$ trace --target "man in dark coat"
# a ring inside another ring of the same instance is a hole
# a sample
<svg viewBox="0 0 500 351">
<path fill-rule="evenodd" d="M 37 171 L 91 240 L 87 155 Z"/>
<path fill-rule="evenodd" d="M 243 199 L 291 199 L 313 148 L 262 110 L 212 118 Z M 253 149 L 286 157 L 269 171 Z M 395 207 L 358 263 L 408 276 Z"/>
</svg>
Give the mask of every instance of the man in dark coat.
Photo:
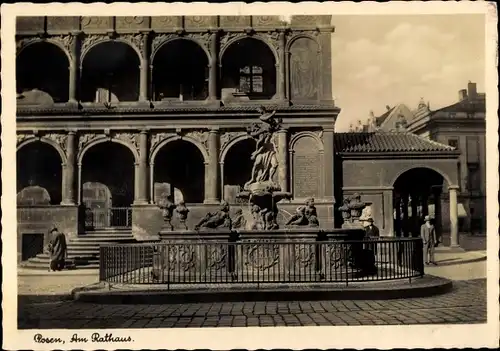
<svg viewBox="0 0 500 351">
<path fill-rule="evenodd" d="M 367 219 L 368 225 L 365 229 L 365 237 L 369 239 L 368 240 L 372 239 L 373 240 L 379 240 L 379 236 L 380 236 L 378 227 L 375 227 L 373 217 L 372 219 L 371 217 Z M 374 243 L 372 244 L 368 244 L 366 248 L 372 250 L 375 256 L 377 255 L 377 245 L 378 244 Z"/>
<path fill-rule="evenodd" d="M 424 224 L 422 224 L 420 232 L 421 232 L 421 236 L 423 241 L 423 247 L 424 251 L 423 255 L 424 261 L 427 265 L 431 263 L 437 265 L 434 258 L 435 245 L 437 241 L 435 228 L 433 224 L 431 224 L 429 216 L 424 216 Z"/>
<path fill-rule="evenodd" d="M 67 247 L 66 238 L 64 234 L 58 231 L 58 229 L 54 227 L 50 232 L 50 234 L 52 237 L 50 243 L 50 269 L 53 271 L 61 271 L 65 265 L 65 261 L 67 253 Z"/>
</svg>

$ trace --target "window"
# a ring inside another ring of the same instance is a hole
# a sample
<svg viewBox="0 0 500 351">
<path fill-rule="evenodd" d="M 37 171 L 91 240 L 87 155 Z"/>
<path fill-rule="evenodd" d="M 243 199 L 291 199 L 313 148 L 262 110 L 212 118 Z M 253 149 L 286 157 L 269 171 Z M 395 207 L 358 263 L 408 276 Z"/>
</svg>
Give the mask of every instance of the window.
<svg viewBox="0 0 500 351">
<path fill-rule="evenodd" d="M 481 187 L 480 172 L 479 164 L 477 163 L 469 163 L 467 164 L 468 172 L 468 182 L 467 186 L 469 191 L 479 191 Z"/>
<path fill-rule="evenodd" d="M 448 141 L 448 145 L 455 148 L 456 149 L 458 149 L 458 140 L 456 139 L 449 139 Z"/>
<path fill-rule="evenodd" d="M 249 93 L 263 93 L 263 71 L 262 67 L 258 66 L 247 66 L 240 69 L 240 81 L 239 88 L 240 92 Z"/>
</svg>

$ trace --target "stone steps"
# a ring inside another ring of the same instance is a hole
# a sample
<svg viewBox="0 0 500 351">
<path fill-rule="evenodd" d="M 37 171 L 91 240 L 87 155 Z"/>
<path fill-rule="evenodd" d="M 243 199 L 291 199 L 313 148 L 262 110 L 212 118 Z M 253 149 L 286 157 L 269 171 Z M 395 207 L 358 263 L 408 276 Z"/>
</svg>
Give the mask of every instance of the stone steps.
<svg viewBox="0 0 500 351">
<path fill-rule="evenodd" d="M 126 243 L 135 241 L 130 229 L 116 228 L 118 229 L 108 228 L 85 233 L 75 238 L 69 239 L 67 245 L 67 268 L 86 269 L 95 269 L 99 268 L 99 248 L 101 244 L 122 243 Z M 49 255 L 46 253 L 42 253 L 20 264 L 21 267 L 31 269 L 48 270 L 49 264 Z"/>
</svg>

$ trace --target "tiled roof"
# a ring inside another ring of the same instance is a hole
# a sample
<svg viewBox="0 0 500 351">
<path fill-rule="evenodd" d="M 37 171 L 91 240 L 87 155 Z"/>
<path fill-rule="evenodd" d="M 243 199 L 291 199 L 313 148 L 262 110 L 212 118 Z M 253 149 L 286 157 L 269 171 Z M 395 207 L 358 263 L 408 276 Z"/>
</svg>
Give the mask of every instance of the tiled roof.
<svg viewBox="0 0 500 351">
<path fill-rule="evenodd" d="M 371 152 L 375 153 L 386 152 L 398 153 L 425 152 L 440 152 L 455 151 L 453 147 L 430 140 L 411 133 L 403 132 L 374 132 L 370 133 L 335 133 L 335 146 L 336 152 L 354 153 L 357 152 Z"/>
<path fill-rule="evenodd" d="M 376 125 L 379 126 L 383 123 L 390 114 L 395 108 L 395 106 L 386 111 L 385 113 L 378 117 L 376 117 Z"/>
<path fill-rule="evenodd" d="M 484 113 L 486 109 L 485 104 L 485 97 L 474 99 L 475 100 L 466 99 L 451 105 L 444 107 L 433 112 L 433 114 L 437 112 L 482 112 Z"/>
</svg>

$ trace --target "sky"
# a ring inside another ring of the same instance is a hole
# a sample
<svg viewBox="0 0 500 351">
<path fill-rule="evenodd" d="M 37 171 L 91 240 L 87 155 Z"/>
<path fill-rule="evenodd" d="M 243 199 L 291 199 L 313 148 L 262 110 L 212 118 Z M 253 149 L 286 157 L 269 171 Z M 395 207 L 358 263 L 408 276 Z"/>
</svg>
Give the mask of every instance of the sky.
<svg viewBox="0 0 500 351">
<path fill-rule="evenodd" d="M 333 95 L 341 111 L 336 123 L 336 132 L 348 131 L 350 123 L 357 124 L 358 119 L 364 122 L 368 119 L 371 109 L 377 117 L 386 111 L 386 107 L 404 103 L 411 109 L 416 108 L 421 98 L 430 103 L 431 110 L 449 105 L 458 101 L 458 90 L 466 88 L 469 81 L 477 83 L 478 92 L 484 92 L 485 78 L 485 19 L 483 15 L 353 15 L 333 16 L 332 21 L 336 31 L 332 36 L 332 77 Z"/>
</svg>

